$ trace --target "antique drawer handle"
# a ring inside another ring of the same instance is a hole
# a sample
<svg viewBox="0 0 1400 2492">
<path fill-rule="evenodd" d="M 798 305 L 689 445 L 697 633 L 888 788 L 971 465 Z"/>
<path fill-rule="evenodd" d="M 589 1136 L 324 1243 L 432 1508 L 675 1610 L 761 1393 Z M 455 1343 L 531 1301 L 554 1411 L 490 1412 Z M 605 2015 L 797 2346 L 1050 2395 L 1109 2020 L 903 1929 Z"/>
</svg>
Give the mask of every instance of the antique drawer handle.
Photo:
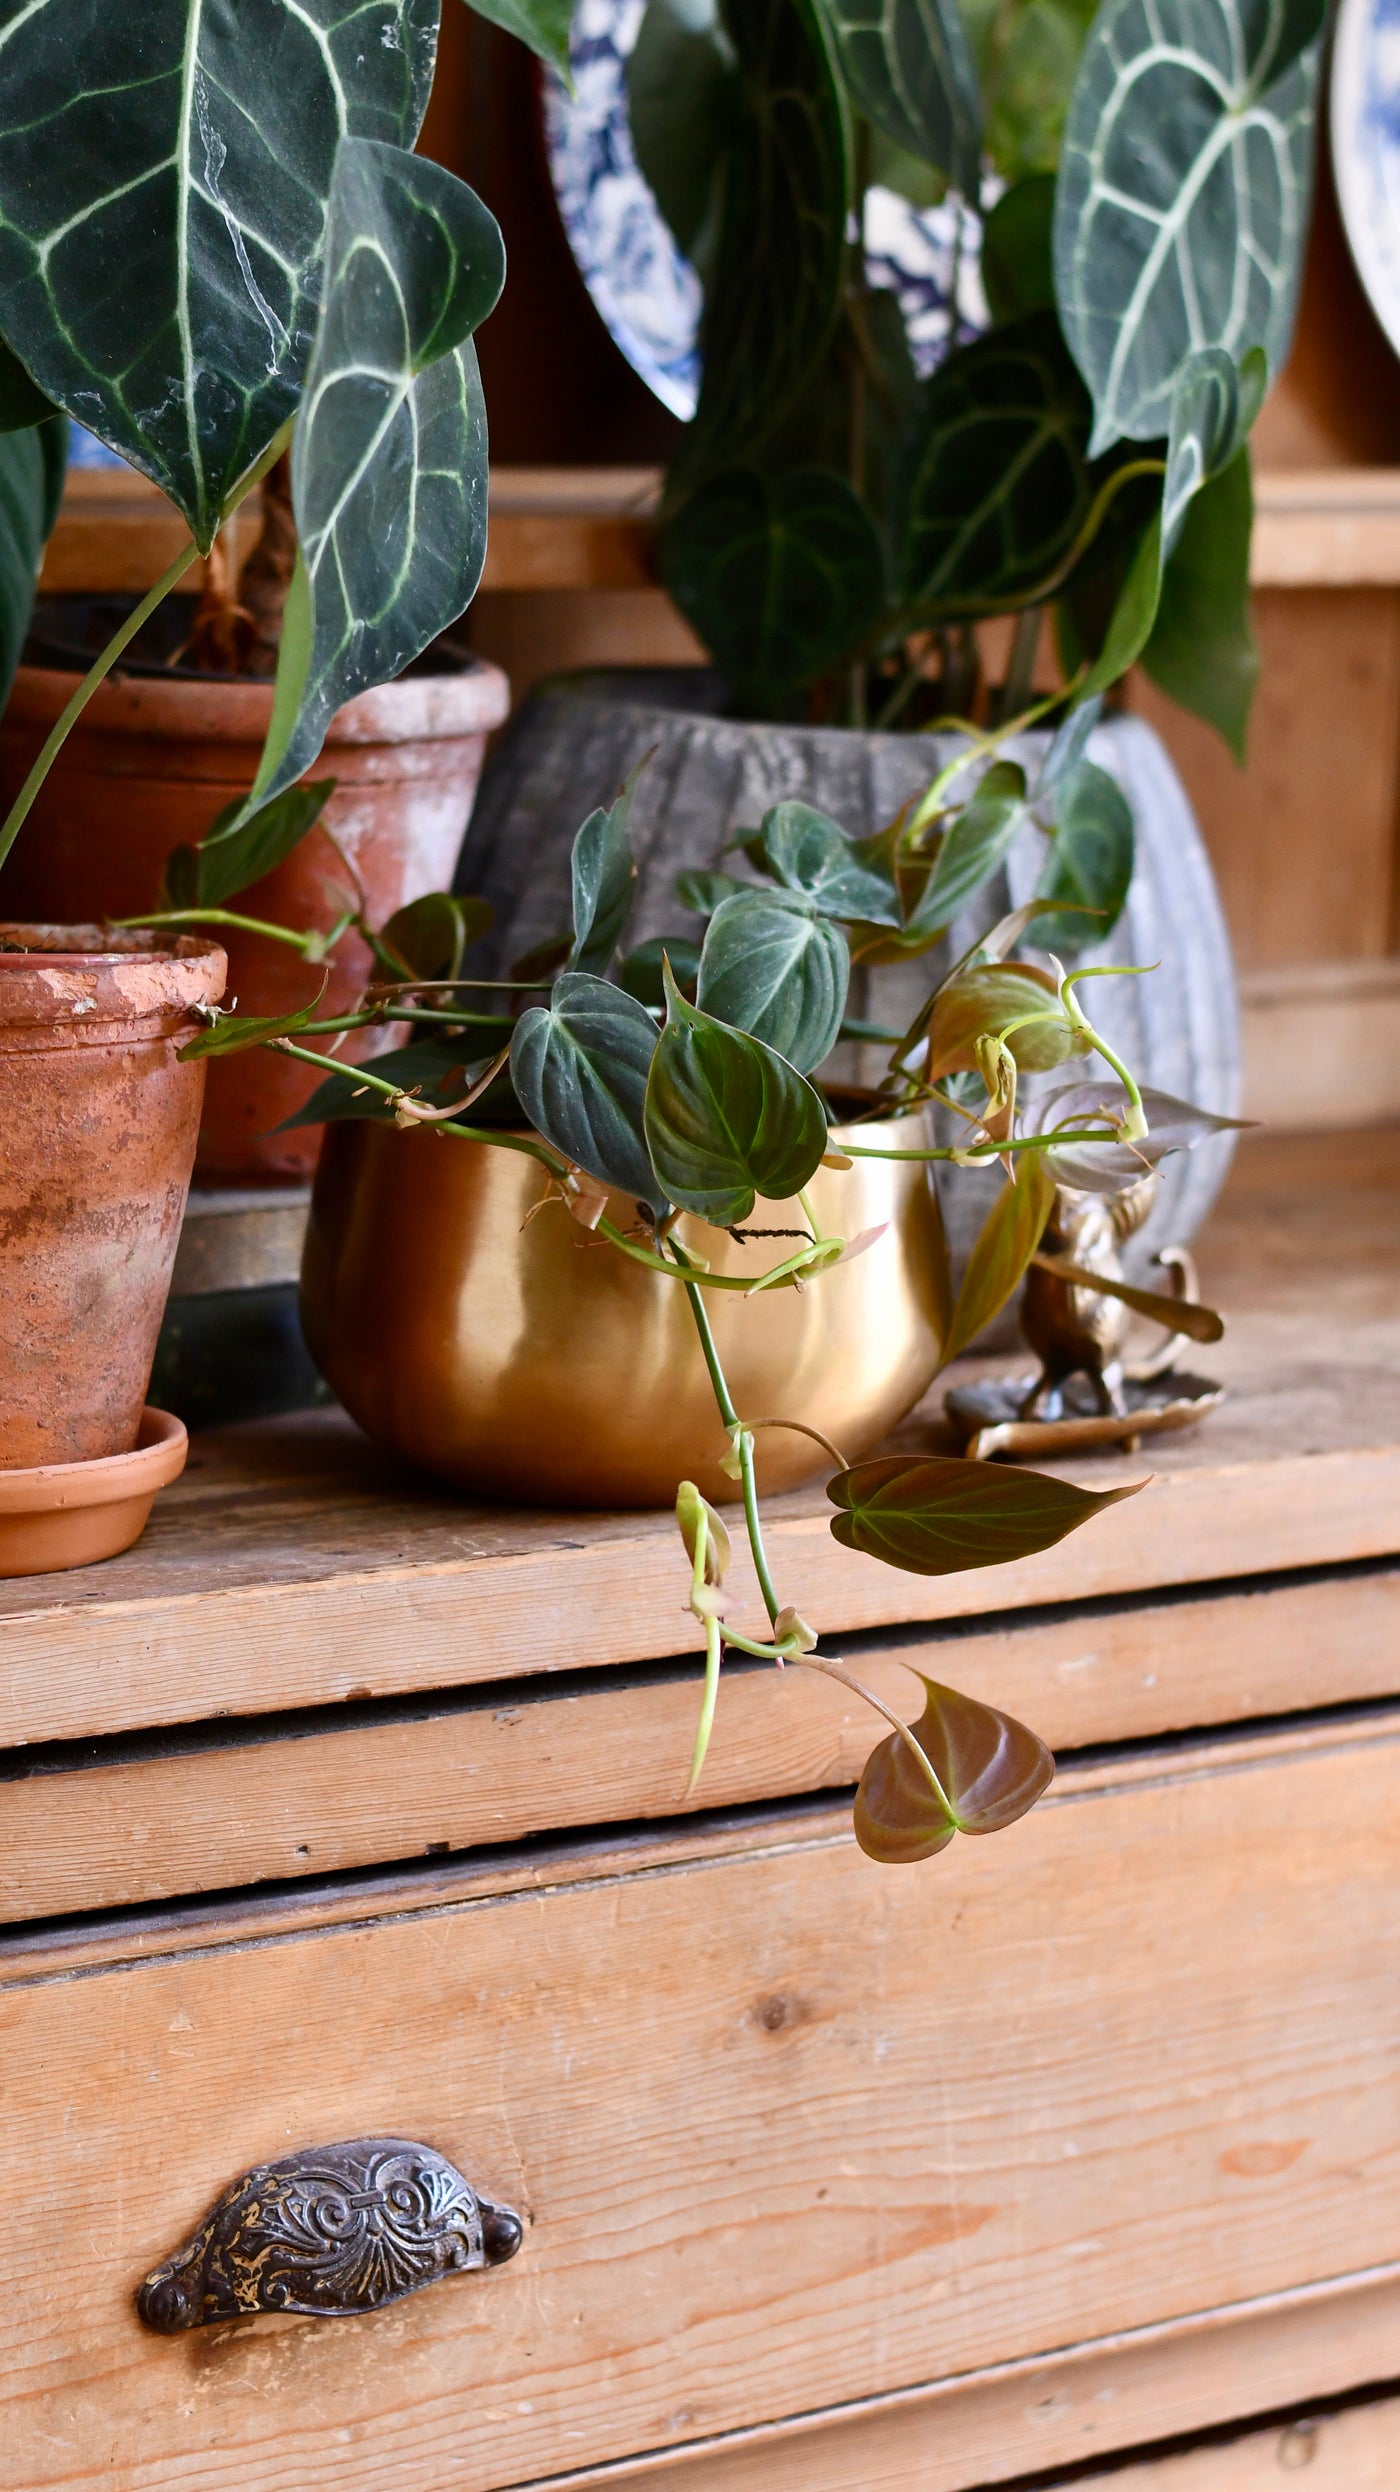
<svg viewBox="0 0 1400 2492">
<path fill-rule="evenodd" d="M 187 2244 L 149 2274 L 135 2295 L 139 2316 L 162 2334 L 268 2311 L 320 2316 L 354 2315 L 384 2307 L 448 2274 L 504 2263 L 522 2246 L 523 2226 L 517 2214 L 481 2198 L 449 2160 L 425 2145 L 395 2138 L 364 2138 L 302 2152 L 250 2170 L 226 2189 Z"/>
</svg>

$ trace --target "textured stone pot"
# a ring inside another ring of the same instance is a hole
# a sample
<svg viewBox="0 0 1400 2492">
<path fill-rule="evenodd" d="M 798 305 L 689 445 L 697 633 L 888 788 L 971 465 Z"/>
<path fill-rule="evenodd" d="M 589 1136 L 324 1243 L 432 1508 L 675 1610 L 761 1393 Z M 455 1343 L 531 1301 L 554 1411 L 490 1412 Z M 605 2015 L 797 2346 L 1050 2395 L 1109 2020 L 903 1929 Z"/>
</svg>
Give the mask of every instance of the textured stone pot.
<svg viewBox="0 0 1400 2492">
<path fill-rule="evenodd" d="M 271 682 L 142 672 L 113 677 L 98 690 L 46 782 L 0 881 L 0 900 L 12 916 L 122 918 L 153 906 L 170 850 L 199 841 L 220 809 L 251 785 L 270 716 Z M 344 853 L 363 887 L 372 923 L 449 880 L 474 795 L 488 732 L 503 721 L 510 701 L 506 678 L 484 661 L 451 673 L 416 673 L 358 696 L 338 712 L 311 778 L 338 781 L 322 820 L 281 865 L 231 903 L 241 912 L 299 928 L 333 926 L 350 898 Z M 254 1051 L 211 1064 L 199 1148 L 200 1179 L 229 1185 L 304 1180 L 315 1165 L 320 1130 L 272 1131 L 308 1098 L 317 1078 L 287 1059 Z M 290 950 L 259 937 L 228 931 L 229 991 L 248 1014 L 278 1014 L 315 997 L 323 975 Z M 7 804 L 79 679 L 59 666 L 23 666 L 0 729 L 0 793 Z M 328 1015 L 352 1008 L 371 965 L 367 948 L 351 937 L 337 946 L 324 999 Z"/>
<path fill-rule="evenodd" d="M 99 927 L 0 925 L 0 1429 L 0 1471 L 91 1461 L 134 1450 L 190 1180 L 204 1086 L 204 1064 L 178 1062 L 178 1049 L 199 1027 L 194 1007 L 216 1001 L 225 989 L 225 955 L 207 939 L 105 934 Z"/>
<path fill-rule="evenodd" d="M 682 868 L 737 864 L 725 845 L 781 797 L 802 797 L 824 808 L 854 836 L 873 832 L 923 789 L 956 748 L 953 738 L 753 724 L 712 714 L 717 680 L 702 669 L 587 672 L 541 684 L 503 737 L 481 786 L 459 869 L 458 889 L 485 895 L 496 912 L 491 965 L 507 964 L 570 922 L 570 841 L 590 807 L 609 800 L 642 754 L 655 747 L 631 815 L 640 881 L 629 942 L 664 933 L 698 934 L 701 926 L 675 900 L 675 877 Z M 1090 755 L 1120 781 L 1134 810 L 1138 864 L 1128 904 L 1112 936 L 1085 959 L 1159 965 L 1152 976 L 1094 983 L 1093 1016 L 1142 1080 L 1221 1114 L 1235 1112 L 1239 1074 L 1238 1001 L 1227 932 L 1203 843 L 1173 764 L 1150 726 L 1125 713 L 1107 718 L 1092 737 Z M 892 1027 L 905 1026 L 945 962 L 1033 892 L 1043 864 L 1044 838 L 1029 828 L 941 950 L 912 963 L 855 975 L 850 1011 Z M 1230 1138 L 1166 1161 L 1157 1206 L 1130 1253 L 1136 1270 L 1166 1241 L 1188 1239 L 1208 1211 L 1229 1164 Z M 948 1171 L 939 1175 L 955 1257 L 965 1251 L 998 1181 L 982 1172 Z M 1006 748 L 1033 771 L 1048 737 L 1031 733 Z"/>
</svg>

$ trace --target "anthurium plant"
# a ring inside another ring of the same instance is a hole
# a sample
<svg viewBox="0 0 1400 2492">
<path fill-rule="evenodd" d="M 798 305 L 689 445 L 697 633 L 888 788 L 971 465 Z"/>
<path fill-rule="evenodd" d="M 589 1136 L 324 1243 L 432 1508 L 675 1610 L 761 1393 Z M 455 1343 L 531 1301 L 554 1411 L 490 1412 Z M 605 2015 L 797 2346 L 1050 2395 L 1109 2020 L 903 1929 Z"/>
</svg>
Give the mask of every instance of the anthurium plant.
<svg viewBox="0 0 1400 2492">
<path fill-rule="evenodd" d="M 87 701 L 160 603 L 215 545 L 222 525 L 288 451 L 295 528 L 270 730 L 253 796 L 225 822 L 215 875 L 228 876 L 242 825 L 265 813 L 252 845 L 261 872 L 308 826 L 304 809 L 264 810 L 313 763 L 334 710 L 355 692 L 393 677 L 464 610 L 480 578 L 486 535 L 488 437 L 472 334 L 495 305 L 505 262 L 496 221 L 465 183 L 413 151 L 432 84 L 441 0 L 265 0 L 256 8 L 177 0 L 96 12 L 83 0 L 0 0 L 0 692 L 18 659 L 63 462 L 64 417 L 77 419 L 159 486 L 188 525 L 188 542 L 102 652 L 55 727 L 0 832 L 2 863 L 54 757 Z M 479 0 L 485 13 L 555 60 L 564 57 L 568 12 L 560 0 Z"/>
<path fill-rule="evenodd" d="M 539 1164 L 543 1216 L 579 1222 L 598 1253 L 620 1255 L 686 1295 L 724 1429 L 765 1617 L 739 1623 L 726 1587 L 731 1542 L 721 1515 L 686 1481 L 676 1504 L 707 1661 L 691 1788 L 704 1764 L 725 1649 L 827 1673 L 863 1694 L 892 1725 L 864 1772 L 855 1810 L 860 1843 L 882 1861 L 923 1859 L 961 1833 L 990 1833 L 1024 1813 L 1048 1785 L 1053 1761 L 1035 1733 L 991 1708 L 930 1682 L 923 1717 L 911 1729 L 820 1646 L 792 1588 L 775 1584 L 765 1547 L 756 1472 L 757 1420 L 734 1405 L 706 1308 L 711 1292 L 808 1288 L 871 1241 L 822 1231 L 807 1189 L 816 1171 L 881 1157 L 1001 1168 L 1005 1177 L 955 1291 L 945 1250 L 939 1290 L 944 1361 L 966 1347 L 1009 1299 L 1039 1249 L 1058 1184 L 1112 1194 L 1223 1121 L 1141 1087 L 1086 1012 L 1085 989 L 1105 971 L 1013 956 L 1035 919 L 1057 917 L 1059 903 L 1032 901 L 1004 920 L 937 979 L 907 1030 L 878 1033 L 845 1017 L 852 956 L 926 911 L 930 926 L 963 903 L 962 850 L 1002 791 L 984 792 L 1003 764 L 984 751 L 956 799 L 949 773 L 924 804 L 928 835 L 916 863 L 899 849 L 899 826 L 862 843 L 807 803 L 778 803 L 745 843 L 746 877 L 683 876 L 680 899 L 709 915 L 703 943 L 624 943 L 637 871 L 628 830 L 637 776 L 584 822 L 573 845 L 573 926 L 493 985 L 462 975 L 465 947 L 484 922 L 481 903 L 435 894 L 372 928 L 350 894 L 347 911 L 376 958 L 376 982 L 354 1014 L 320 1019 L 314 1006 L 272 1022 L 212 1010 L 189 1055 L 269 1044 L 324 1073 L 299 1121 L 365 1117 L 425 1130 L 421 1145 L 511 1150 Z M 885 1563 L 930 1576 L 1004 1562 L 1050 1546 L 1130 1488 L 1096 1493 L 1054 1478 L 941 1455 L 892 1455 L 851 1463 L 820 1439 L 831 1462 L 832 1529 L 839 1542 Z M 754 1280 L 713 1268 L 681 1214 L 722 1233 L 775 1241 L 772 1265 Z M 1059 1259 L 1053 1268 L 1209 1340 L 1221 1331 L 1214 1313 L 1074 1271 Z M 835 1082 L 833 1051 L 851 1035 L 889 1047 L 879 1083 L 855 1094 Z M 343 1070 L 328 1055 L 348 1031 L 406 1023 L 409 1043 Z M 956 1140 L 892 1144 L 881 1120 L 925 1107 L 944 1110 Z M 1028 1103 L 1025 1076 L 1066 1074 Z M 312 954 L 327 938 L 270 930 Z M 784 1205 L 784 1226 L 765 1230 L 764 1204 Z"/>
<path fill-rule="evenodd" d="M 1249 428 L 1289 343 L 1307 214 L 1323 0 L 892 0 L 650 0 L 629 72 L 631 121 L 641 167 L 704 285 L 699 402 L 669 473 L 662 547 L 666 580 L 748 714 L 894 726 L 977 712 L 979 621 L 1016 617 L 1003 698 L 1007 714 L 1023 706 L 1047 617 L 1072 697 L 1106 691 L 1134 661 L 1241 752 L 1257 664 L 1248 613 Z M 947 350 L 932 371 L 916 369 L 898 300 L 870 274 L 883 193 L 948 204 L 953 236 Z M 979 249 L 986 329 L 964 324 L 959 287 Z"/>
</svg>

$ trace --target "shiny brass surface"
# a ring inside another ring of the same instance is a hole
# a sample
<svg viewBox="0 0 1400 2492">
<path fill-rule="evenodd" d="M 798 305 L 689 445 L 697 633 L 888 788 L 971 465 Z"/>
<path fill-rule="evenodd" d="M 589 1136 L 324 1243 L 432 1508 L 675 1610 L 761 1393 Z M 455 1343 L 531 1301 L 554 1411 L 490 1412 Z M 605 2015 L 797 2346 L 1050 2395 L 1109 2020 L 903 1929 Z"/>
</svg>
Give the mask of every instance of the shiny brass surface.
<svg viewBox="0 0 1400 2492">
<path fill-rule="evenodd" d="M 502 1499 L 567 1506 L 668 1506 L 685 1476 L 716 1501 L 739 1494 L 717 1465 L 727 1449 L 684 1290 L 584 1230 L 557 1199 L 540 1208 L 545 1173 L 527 1156 L 433 1132 L 351 1121 L 327 1127 L 301 1271 L 303 1320 L 311 1352 L 350 1413 L 372 1436 L 462 1488 Z M 938 1367 L 938 1210 L 925 1163 L 860 1161 L 843 1171 L 820 1168 L 807 1191 L 824 1231 L 850 1238 L 887 1223 L 868 1251 L 805 1286 L 751 1297 L 712 1290 L 705 1298 L 737 1409 L 745 1419 L 793 1419 L 822 1432 L 851 1460 L 869 1450 L 924 1393 Z M 722 1233 L 687 1219 L 678 1236 L 716 1270 L 759 1275 L 794 1249 L 791 1237 L 735 1245 Z M 758 1438 L 759 1479 L 765 1493 L 792 1487 L 827 1460 L 804 1435 L 765 1429 Z M 799 1205 L 758 1203 L 748 1227 L 807 1231 Z M 915 1147 L 929 1137 L 919 1117 L 880 1127 L 894 1147 Z M 612 1196 L 607 1216 L 625 1230 L 636 1221 L 632 1203 Z"/>
</svg>

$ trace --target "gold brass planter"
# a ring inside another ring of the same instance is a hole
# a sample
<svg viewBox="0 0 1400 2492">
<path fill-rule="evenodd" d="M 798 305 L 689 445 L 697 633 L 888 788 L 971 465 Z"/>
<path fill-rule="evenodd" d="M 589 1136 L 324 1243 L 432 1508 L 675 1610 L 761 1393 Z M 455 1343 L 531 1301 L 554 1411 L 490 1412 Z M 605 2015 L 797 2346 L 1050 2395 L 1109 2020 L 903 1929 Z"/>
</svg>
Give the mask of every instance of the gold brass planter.
<svg viewBox="0 0 1400 2492">
<path fill-rule="evenodd" d="M 717 1500 L 739 1493 L 717 1466 L 727 1449 L 684 1291 L 583 1230 L 557 1200 L 528 1218 L 546 1188 L 543 1170 L 527 1156 L 429 1131 L 350 1121 L 326 1128 L 301 1275 L 306 1341 L 331 1386 L 367 1433 L 458 1486 L 489 1497 L 562 1506 L 668 1505 L 685 1476 Z M 819 1169 L 809 1192 L 824 1231 L 849 1237 L 887 1223 L 870 1250 L 805 1287 L 746 1296 L 711 1290 L 706 1301 L 737 1409 L 745 1419 L 793 1418 L 822 1431 L 852 1460 L 869 1450 L 921 1397 L 938 1367 L 938 1211 L 925 1164 L 859 1160 L 847 1172 Z M 719 1270 L 759 1274 L 792 1250 L 791 1239 L 740 1246 L 699 1223 L 682 1222 L 680 1239 Z M 826 1459 L 807 1437 L 774 1429 L 759 1437 L 760 1485 L 771 1493 L 808 1478 Z M 751 1226 L 805 1229 L 799 1206 L 758 1203 Z M 880 1136 L 906 1148 L 927 1139 L 921 1119 L 881 1126 Z M 636 1218 L 631 1202 L 613 1197 L 607 1215 L 625 1230 Z"/>
</svg>

